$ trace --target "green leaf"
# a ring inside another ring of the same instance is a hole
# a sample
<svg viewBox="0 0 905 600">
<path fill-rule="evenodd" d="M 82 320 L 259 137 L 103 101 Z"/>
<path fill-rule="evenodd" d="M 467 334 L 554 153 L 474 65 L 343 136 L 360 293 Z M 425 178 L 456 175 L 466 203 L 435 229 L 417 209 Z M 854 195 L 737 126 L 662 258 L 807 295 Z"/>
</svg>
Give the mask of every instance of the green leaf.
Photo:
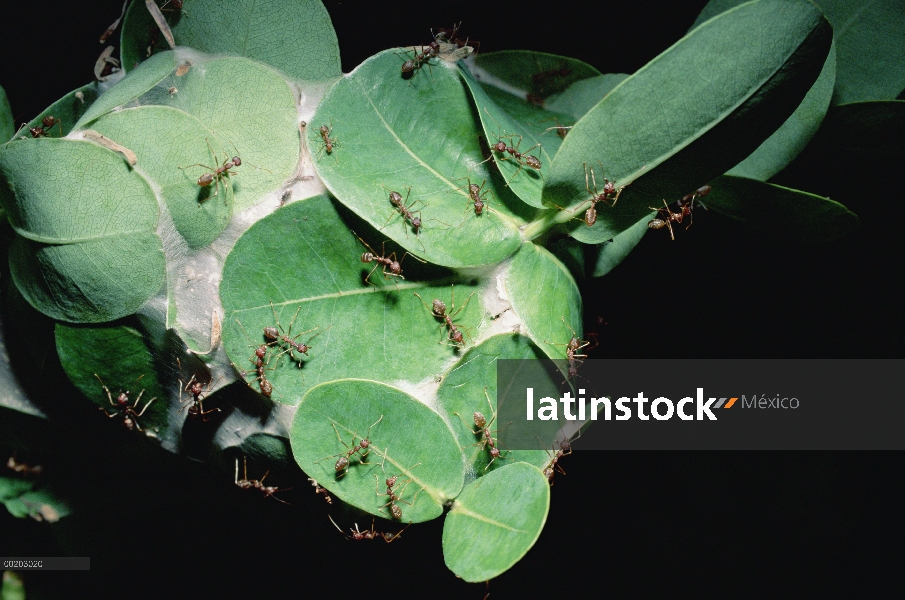
<svg viewBox="0 0 905 600">
<path fill-rule="evenodd" d="M 56 327 L 56 347 L 62 365 L 71 382 L 88 398 L 98 406 L 98 412 L 104 411 L 117 415 L 110 418 L 111 426 L 124 427 L 125 412 L 112 405 L 111 401 L 98 378 L 106 385 L 115 404 L 119 392 L 128 392 L 130 406 L 136 406 L 135 411 L 139 414 L 152 398 L 156 398 L 137 421 L 142 430 L 159 436 L 165 433 L 168 422 L 168 405 L 165 391 L 159 382 L 155 369 L 153 357 L 141 332 L 131 327 L 123 325 L 93 326 L 72 326 L 60 323 Z M 111 351 L 116 353 L 116 360 L 110 360 Z M 99 413 L 99 419 L 105 416 Z"/>
<path fill-rule="evenodd" d="M 608 273 L 626 258 L 641 240 L 649 228 L 647 223 L 654 215 L 650 215 L 640 220 L 636 224 L 617 235 L 608 242 L 604 242 L 599 251 L 593 277 L 600 277 Z"/>
<path fill-rule="evenodd" d="M 368 380 L 347 379 L 322 384 L 308 391 L 295 414 L 290 433 L 291 446 L 296 462 L 306 473 L 344 501 L 372 514 L 389 518 L 388 508 L 381 509 L 388 501 L 385 480 L 395 475 L 401 475 L 392 491 L 403 499 L 397 504 L 402 510 L 402 522 L 421 522 L 441 516 L 445 502 L 459 494 L 464 481 L 464 465 L 458 444 L 448 426 L 440 416 L 414 397 L 395 387 Z M 363 437 L 370 440 L 370 447 L 364 458 L 352 455 L 347 468 L 338 473 L 335 469 L 336 460 L 350 451 L 354 438 L 356 446 Z"/>
<path fill-rule="evenodd" d="M 72 91 L 55 102 L 30 121 L 27 126 L 31 128 L 43 126 L 42 120 L 48 116 L 52 116 L 60 122 L 47 131 L 49 137 L 61 137 L 69 134 L 77 123 L 102 93 L 100 83 L 95 81 L 85 85 Z M 31 139 L 30 133 L 23 130 L 19 137 L 24 135 L 27 139 Z"/>
<path fill-rule="evenodd" d="M 539 100 L 563 91 L 576 82 L 601 75 L 599 71 L 592 66 L 574 58 L 527 50 L 506 50 L 497 52 L 479 54 L 475 61 L 474 71 L 476 78 L 485 86 L 491 86 L 506 90 L 511 94 L 518 94 L 527 102 L 527 94 L 534 94 Z"/>
<path fill-rule="evenodd" d="M 39 482 L 32 480 L 24 480 L 0 476 L 0 499 L 13 517 L 22 518 L 28 516 L 39 521 L 56 522 L 61 518 L 70 514 L 71 510 L 66 502 L 61 499 L 49 488 L 41 486 Z"/>
<path fill-rule="evenodd" d="M 72 244 L 46 245 L 17 236 L 10 250 L 10 267 L 13 281 L 31 305 L 46 315 L 58 320 L 88 323 L 100 323 L 110 321 L 135 313 L 148 299 L 160 290 L 164 282 L 165 259 L 161 240 L 154 232 L 135 232 L 127 235 L 100 238 Z"/>
<path fill-rule="evenodd" d="M 5 140 L 9 140 L 16 132 L 14 117 L 10 104 L 5 91 L 0 85 L 0 139 Z"/>
<path fill-rule="evenodd" d="M 142 104 L 164 104 L 184 111 L 195 117 L 220 139 L 227 154 L 219 155 L 215 161 L 219 167 L 229 156 L 238 155 L 243 163 L 229 179 L 234 192 L 233 212 L 240 212 L 261 202 L 269 194 L 277 190 L 296 170 L 300 151 L 295 97 L 287 82 L 273 69 L 245 58 L 229 57 L 206 61 L 196 58 L 187 72 L 177 77 L 175 73 L 147 92 L 138 100 Z M 199 142 L 195 152 L 209 152 L 206 145 Z M 200 168 L 191 172 L 196 178 L 205 172 Z M 203 163 L 213 167 L 214 159 L 210 158 Z M 179 90 L 174 94 L 169 91 L 174 85 Z"/>
<path fill-rule="evenodd" d="M 161 240 L 155 234 L 159 209 L 153 192 L 146 181 L 118 154 L 89 142 L 67 139 L 40 138 L 0 148 L 0 172 L 6 184 L 0 197 L 16 232 L 28 239 L 17 238 L 10 253 L 10 266 L 16 284 L 31 304 L 49 316 L 61 320 L 87 322 L 109 321 L 132 313 L 161 288 L 164 281 L 164 259 Z M 60 176 L 60 165 L 67 165 L 64 178 Z"/>
<path fill-rule="evenodd" d="M 581 334 L 582 302 L 578 288 L 573 278 L 564 265 L 547 250 L 533 244 L 525 244 L 512 260 L 505 278 L 505 285 L 513 310 L 522 321 L 528 337 L 551 358 L 566 358 L 566 345 L 574 331 Z"/>
<path fill-rule="evenodd" d="M 526 463 L 516 463 L 494 471 L 467 486 L 455 501 L 445 521 L 442 542 L 445 563 L 456 575 L 469 582 L 483 582 L 499 575 L 511 567 L 527 553 L 539 537 L 549 511 L 550 487 L 540 470 Z"/>
<path fill-rule="evenodd" d="M 533 132 L 543 144 L 544 151 L 550 156 L 554 156 L 562 141 L 562 136 L 557 133 L 557 127 L 570 127 L 576 120 L 568 113 L 552 111 L 526 102 L 522 96 L 514 95 L 491 85 L 480 84 L 481 88 L 495 105 L 499 109 L 505 111 L 510 118 L 519 123 L 523 129 Z M 569 129 L 563 129 L 563 133 L 567 133 Z"/>
<path fill-rule="evenodd" d="M 835 87 L 832 100 L 833 105 L 862 101 L 894 99 L 905 86 L 905 5 L 900 2 L 877 2 L 873 0 L 815 0 L 833 27 L 835 41 L 838 54 L 837 59 Z M 693 27 L 740 3 L 744 0 L 711 0 L 699 15 Z"/>
<path fill-rule="evenodd" d="M 0 582 L 0 600 L 26 600 L 24 585 L 21 576 L 17 575 L 15 571 L 3 571 L 2 576 L 2 582 Z"/>
<path fill-rule="evenodd" d="M 498 469 L 514 461 L 528 462 L 541 468 L 549 462 L 549 457 L 545 450 L 509 450 L 500 445 L 501 456 L 490 463 L 489 448 L 481 445 L 482 437 L 473 431 L 478 428 L 473 421 L 473 412 L 478 411 L 484 414 L 493 437 L 497 438 L 506 425 L 495 421 L 491 426 L 491 420 L 496 413 L 497 391 L 497 359 L 532 359 L 545 358 L 543 352 L 526 337 L 510 333 L 490 337 L 481 344 L 469 349 L 444 377 L 436 397 L 466 455 L 466 459 L 477 477 Z M 550 392 L 545 391 L 541 397 L 557 392 L 556 384 L 550 380 Z"/>
<path fill-rule="evenodd" d="M 459 71 L 472 96 L 481 120 L 485 138 L 490 147 L 499 142 L 503 142 L 509 147 L 513 147 L 523 154 L 533 156 L 540 160 L 541 168 L 537 170 L 521 163 L 508 154 L 491 150 L 494 163 L 512 190 L 526 203 L 537 208 L 542 208 L 541 197 L 544 176 L 552 160 L 552 155 L 545 150 L 539 138 L 541 132 L 536 134 L 523 123 L 514 119 L 494 102 L 466 67 L 461 65 Z"/>
<path fill-rule="evenodd" d="M 454 279 L 422 281 L 423 267 L 412 259 L 402 261 L 404 279 L 394 283 L 381 277 L 381 267 L 361 262 L 362 253 L 367 250 L 343 222 L 332 202 L 322 195 L 287 205 L 255 224 L 240 238 L 226 260 L 220 290 L 224 308 L 224 346 L 232 362 L 251 379 L 256 374 L 250 361 L 254 348 L 269 341 L 263 336 L 263 328 L 279 325 L 293 337 L 304 332 L 296 341 L 312 345 L 306 358 L 294 353 L 276 360 L 277 348 L 269 348 L 265 375 L 275 388 L 271 399 L 294 405 L 311 386 L 334 379 L 361 377 L 391 383 L 403 380 L 414 383 L 435 378 L 458 353 L 449 340 L 445 327 L 413 293 L 417 292 L 428 306 L 437 297 L 446 304 L 455 324 L 465 332 L 467 346 L 480 336 L 480 326 L 484 319 L 480 298 L 471 295 L 480 289 L 464 280 L 449 288 Z M 390 243 L 382 251 L 401 259 L 401 251 Z M 380 238 L 371 236 L 368 243 L 376 252 L 381 250 Z M 376 267 L 370 278 L 370 286 L 363 279 Z"/>
<path fill-rule="evenodd" d="M 752 152 L 795 111 L 821 71 L 831 44 L 831 27 L 814 5 L 803 0 L 757 0 L 726 12 L 700 26 L 615 88 L 573 128 L 559 150 L 544 188 L 544 204 L 582 209 L 589 207 L 584 164 L 595 169 L 599 189 L 604 176 L 626 187 L 614 209 L 599 205 L 597 223 L 583 234 L 585 241 L 603 242 L 633 225 L 663 198 L 681 197 L 728 170 Z M 530 225 L 523 234 L 530 240 L 554 224 L 571 219 L 574 213 L 564 211 L 547 217 L 545 222 Z"/>
<path fill-rule="evenodd" d="M 731 175 L 766 181 L 787 166 L 807 145 L 820 127 L 829 106 L 833 92 L 836 70 L 836 52 L 834 43 L 818 78 L 799 106 L 784 124 L 743 161 L 726 173 Z"/>
<path fill-rule="evenodd" d="M 809 243 L 820 243 L 838 240 L 852 233 L 858 227 L 858 217 L 838 202 L 812 194 L 780 186 L 728 175 L 718 178 L 713 184 L 713 188 L 706 200 L 707 207 L 741 222 L 770 238 Z"/>
<path fill-rule="evenodd" d="M 190 47 L 204 52 L 222 54 L 237 54 L 271 65 L 292 78 L 311 81 L 325 81 L 341 75 L 341 69 L 338 44 L 329 14 L 320 0 L 272 0 L 264 3 L 251 0 L 236 0 L 226 3 L 209 0 L 193 0 L 181 11 L 164 11 L 177 45 Z M 124 18 L 122 33 L 122 59 L 126 71 L 133 69 L 135 64 L 145 60 L 151 36 L 156 26 L 143 2 L 133 2 Z M 159 35 L 157 48 L 166 48 L 167 42 Z"/>
<path fill-rule="evenodd" d="M 197 119 L 186 113 L 169 107 L 144 106 L 118 111 L 104 116 L 92 125 L 96 131 L 133 151 L 138 157 L 137 169 L 146 177 L 152 181 L 164 200 L 178 232 L 184 237 L 190 248 L 195 249 L 207 246 L 218 236 L 229 222 L 233 197 L 232 176 L 228 175 L 207 187 L 199 187 L 197 180 L 200 175 L 212 172 L 200 167 L 179 168 L 198 163 L 211 166 L 218 165 L 228 156 L 218 138 Z"/>
<path fill-rule="evenodd" d="M 172 74 L 177 67 L 177 58 L 174 52 L 166 52 L 155 56 L 130 73 L 104 93 L 87 109 L 72 129 L 79 129 L 86 128 L 91 122 L 104 114 L 137 98 L 149 90 L 160 84 L 166 78 Z M 141 3 L 135 2 L 133 6 Z"/>
<path fill-rule="evenodd" d="M 581 118 L 624 80 L 630 76 L 628 74 L 616 73 L 611 73 L 597 76 L 575 82 L 564 91 L 551 97 L 545 104 L 546 110 L 564 112 L 570 114 L 576 120 Z"/>
<path fill-rule="evenodd" d="M 421 68 L 407 81 L 400 76 L 403 56 L 390 49 L 367 60 L 352 73 L 339 81 L 324 97 L 306 132 L 308 146 L 316 161 L 318 172 L 332 194 L 366 221 L 412 253 L 442 266 L 461 267 L 493 264 L 512 254 L 522 242 L 518 229 L 523 223 L 524 206 L 492 176 L 486 165 L 476 166 L 483 160 L 471 104 L 454 68 L 441 61 Z M 388 190 L 399 191 L 414 214 L 422 219 L 422 228 L 417 235 L 390 203 Z M 476 185 L 486 184 L 490 206 L 479 218 L 470 206 L 466 177 Z M 329 137 L 338 140 L 331 153 L 326 153 L 319 127 L 330 127 Z"/>
</svg>

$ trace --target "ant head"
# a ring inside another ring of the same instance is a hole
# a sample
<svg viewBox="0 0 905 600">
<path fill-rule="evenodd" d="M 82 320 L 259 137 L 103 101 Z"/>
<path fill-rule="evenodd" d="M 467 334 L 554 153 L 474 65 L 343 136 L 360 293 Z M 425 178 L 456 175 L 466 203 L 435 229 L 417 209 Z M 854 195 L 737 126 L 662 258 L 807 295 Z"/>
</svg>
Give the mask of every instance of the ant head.
<svg viewBox="0 0 905 600">
<path fill-rule="evenodd" d="M 320 129 L 321 134 L 326 135 L 328 135 L 330 131 L 328 127 L 326 125 L 322 125 L 321 124 Z"/>
<path fill-rule="evenodd" d="M 436 41 L 432 41 L 429 45 L 430 48 L 432 53 L 440 52 L 439 51 L 440 47 L 438 42 L 435 40 Z"/>
<path fill-rule="evenodd" d="M 538 170 L 541 169 L 541 161 L 535 157 L 530 155 L 526 155 L 525 157 L 527 165 L 530 167 Z"/>
<path fill-rule="evenodd" d="M 401 273 L 401 267 L 400 263 L 396 261 L 392 261 L 389 266 L 391 272 L 395 275 L 400 275 Z"/>
<path fill-rule="evenodd" d="M 190 388 L 190 393 L 195 396 L 197 396 L 201 394 L 203 390 L 203 385 L 199 382 L 195 382 Z"/>
<path fill-rule="evenodd" d="M 421 228 L 422 222 L 422 221 L 420 217 L 415 217 L 411 219 L 412 226 L 416 231 Z"/>
<path fill-rule="evenodd" d="M 605 195 L 609 195 L 615 193 L 616 190 L 614 182 L 608 181 L 610 180 L 606 180 L 603 191 Z"/>
<path fill-rule="evenodd" d="M 128 393 L 129 392 L 120 392 L 120 393 L 117 398 L 117 403 L 122 407 L 127 405 L 129 400 Z"/>
<path fill-rule="evenodd" d="M 233 158 L 232 156 L 232 161 L 233 165 L 237 167 L 241 165 L 242 161 L 241 160 L 238 156 L 234 156 Z"/>
<path fill-rule="evenodd" d="M 451 333 L 450 338 L 454 343 L 459 344 L 464 344 L 464 337 L 461 331 L 457 330 Z"/>
<path fill-rule="evenodd" d="M 498 152 L 505 152 L 507 148 L 506 144 L 503 141 L 499 141 L 493 145 L 493 149 L 497 151 Z"/>
<path fill-rule="evenodd" d="M 266 355 L 266 345 L 262 345 L 255 349 L 255 356 L 260 359 L 263 359 Z"/>
<path fill-rule="evenodd" d="M 490 454 L 492 458 L 496 458 L 500 456 L 500 451 L 499 449 L 495 447 L 491 447 L 490 450 Z"/>
<path fill-rule="evenodd" d="M 366 438 L 364 438 L 360 440 L 359 444 L 362 449 L 366 449 L 368 448 L 370 444 L 370 440 Z"/>
</svg>

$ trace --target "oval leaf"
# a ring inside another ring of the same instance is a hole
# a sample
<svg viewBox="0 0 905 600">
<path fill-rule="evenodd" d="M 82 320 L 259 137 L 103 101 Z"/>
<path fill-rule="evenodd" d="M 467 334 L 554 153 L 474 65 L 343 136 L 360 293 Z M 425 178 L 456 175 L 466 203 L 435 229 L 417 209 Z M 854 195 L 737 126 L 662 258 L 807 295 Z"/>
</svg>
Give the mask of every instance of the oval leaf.
<svg viewBox="0 0 905 600">
<path fill-rule="evenodd" d="M 611 91 L 630 75 L 621 73 L 608 73 L 576 82 L 561 93 L 554 95 L 545 105 L 549 110 L 569 113 L 576 120 L 581 118 L 596 105 Z"/>
<path fill-rule="evenodd" d="M 419 281 L 420 263 L 406 259 L 393 244 L 380 244 L 381 237 L 372 237 L 368 243 L 375 252 L 393 253 L 402 264 L 404 278 L 395 283 L 382 277 L 380 266 L 360 261 L 363 252 L 368 251 L 343 222 L 330 200 L 321 195 L 285 206 L 252 226 L 238 241 L 225 262 L 221 293 L 224 309 L 224 345 L 231 360 L 252 384 L 256 374 L 251 359 L 255 348 L 270 341 L 263 336 L 263 328 L 281 326 L 289 336 L 312 347 L 306 357 L 296 353 L 275 358 L 281 348 L 268 347 L 265 376 L 274 385 L 272 400 L 295 405 L 308 388 L 322 382 L 349 377 L 362 377 L 391 383 L 402 380 L 414 383 L 434 378 L 457 355 L 444 324 L 431 314 L 429 306 L 436 297 L 445 303 L 469 346 L 478 338 L 485 313 L 479 297 L 471 297 L 479 288 L 464 281 L 450 288 L 451 280 Z M 379 353 L 363 352 L 364 347 L 380 347 Z M 370 272 L 370 285 L 364 281 Z"/>
<path fill-rule="evenodd" d="M 766 181 L 786 167 L 806 147 L 822 124 L 832 97 L 836 68 L 836 55 L 834 43 L 818 78 L 799 106 L 786 122 L 742 162 L 726 173 L 730 175 Z"/>
<path fill-rule="evenodd" d="M 56 324 L 56 347 L 62 366 L 72 383 L 87 397 L 109 416 L 112 426 L 124 427 L 126 412 L 114 405 L 120 392 L 128 392 L 129 406 L 142 416 L 130 415 L 146 433 L 162 436 L 166 431 L 168 420 L 168 404 L 166 395 L 158 380 L 152 355 L 141 332 L 131 327 L 121 325 L 101 326 L 75 326 Z M 111 351 L 115 352 L 116 360 L 110 360 Z M 107 385 L 110 395 L 102 388 Z"/>
<path fill-rule="evenodd" d="M 344 501 L 371 514 L 390 518 L 385 480 L 395 475 L 401 476 L 392 490 L 402 498 L 397 504 L 402 511 L 402 522 L 421 522 L 441 516 L 444 503 L 457 495 L 463 486 L 464 466 L 460 449 L 450 429 L 439 415 L 401 390 L 373 381 L 348 379 L 321 384 L 308 391 L 296 411 L 290 433 L 290 440 L 295 461 L 306 473 Z M 337 459 L 347 454 L 363 437 L 370 440 L 369 451 L 351 455 L 348 466 L 339 473 L 334 469 Z"/>
<path fill-rule="evenodd" d="M 539 443 L 537 450 L 510 450 L 500 445 L 501 455 L 491 463 L 489 448 L 483 443 L 481 433 L 475 434 L 475 429 L 480 429 L 473 421 L 473 413 L 477 411 L 484 414 L 492 436 L 496 441 L 507 424 L 493 420 L 497 412 L 497 359 L 529 360 L 544 357 L 543 353 L 527 338 L 518 334 L 504 334 L 491 337 L 479 345 L 469 349 L 444 377 L 439 389 L 437 399 L 466 455 L 466 459 L 476 476 L 481 476 L 513 462 L 527 462 L 539 467 L 545 466 L 549 461 L 549 456 Z M 539 392 L 538 398 L 557 393 L 556 385 L 549 379 L 549 389 Z"/>
<path fill-rule="evenodd" d="M 455 501 L 445 521 L 442 540 L 445 563 L 456 575 L 469 582 L 484 582 L 499 575 L 511 567 L 527 553 L 539 537 L 549 510 L 550 487 L 539 469 L 525 463 L 516 463 L 494 471 L 467 486 Z"/>
<path fill-rule="evenodd" d="M 590 205 L 585 166 L 595 169 L 598 193 L 604 176 L 626 188 L 614 208 L 597 204 L 597 223 L 582 235 L 587 240 L 592 233 L 596 242 L 606 241 L 634 224 L 665 198 L 681 197 L 731 168 L 752 152 L 792 114 L 812 86 L 824 64 L 832 39 L 830 25 L 814 5 L 803 0 L 757 0 L 726 12 L 700 26 L 615 88 L 573 128 L 559 150 L 544 189 L 544 203 L 575 208 L 575 213 L 564 211 L 553 218 L 553 222 L 566 222 Z M 700 85 L 690 84 L 705 77 L 707 93 L 702 97 Z"/>
<path fill-rule="evenodd" d="M 252 0 L 236 0 L 226 3 L 209 0 L 194 0 L 182 9 L 163 9 L 177 44 L 210 53 L 240 55 L 271 65 L 293 78 L 311 81 L 324 81 L 341 75 L 338 43 L 329 14 L 320 0 L 271 0 L 263 3 Z M 128 70 L 146 59 L 150 46 L 151 52 L 167 46 L 143 2 L 132 2 L 124 18 L 122 33 L 122 54 L 124 67 Z M 152 38 L 156 38 L 155 45 L 151 47 Z"/>
<path fill-rule="evenodd" d="M 602 244 L 600 248 L 593 276 L 600 277 L 608 273 L 625 259 L 628 255 L 638 244 L 649 229 L 648 222 L 654 216 L 650 215 L 640 220 L 636 224 L 617 235 L 611 240 Z"/>
<path fill-rule="evenodd" d="M 197 119 L 179 110 L 158 106 L 144 106 L 119 111 L 104 116 L 92 125 L 96 131 L 133 151 L 138 158 L 136 169 L 153 182 L 165 201 L 176 228 L 193 250 L 207 246 L 220 234 L 230 220 L 233 195 L 229 174 L 206 187 L 200 187 L 197 181 L 199 176 L 213 171 L 195 164 L 214 166 L 222 162 L 227 155 L 219 139 Z"/>
<path fill-rule="evenodd" d="M 407 81 L 400 75 L 404 56 L 390 49 L 371 58 L 339 82 L 325 95 L 307 130 L 308 145 L 316 161 L 318 172 L 331 192 L 349 208 L 406 249 L 434 263 L 451 267 L 477 266 L 496 263 L 513 253 L 522 242 L 518 229 L 525 221 L 515 213 L 526 209 L 491 174 L 486 165 L 477 166 L 483 159 L 471 105 L 454 68 L 445 63 L 425 65 Z M 423 221 L 418 236 L 390 203 L 389 190 L 400 192 L 410 210 Z M 468 179 L 475 185 L 485 185 L 489 206 L 480 217 L 474 214 L 467 191 Z M 329 138 L 337 140 L 332 152 L 326 153 L 319 127 L 330 127 Z"/>
<path fill-rule="evenodd" d="M 0 139 L 5 140 L 9 140 L 16 132 L 13 113 L 5 91 L 0 85 Z"/>
<path fill-rule="evenodd" d="M 858 217 L 838 202 L 812 194 L 780 186 L 728 175 L 718 178 L 713 184 L 713 191 L 707 196 L 706 207 L 740 221 L 771 238 L 810 243 L 830 242 L 851 234 L 858 227 Z"/>
<path fill-rule="evenodd" d="M 116 108 L 134 100 L 158 84 L 177 69 L 177 58 L 175 52 L 166 52 L 155 56 L 130 73 L 124 78 L 100 96 L 85 112 L 72 129 L 79 129 L 87 127 L 90 122 Z M 132 5 L 141 4 L 137 2 Z"/>
<path fill-rule="evenodd" d="M 101 323 L 117 319 L 134 313 L 164 285 L 165 261 L 161 239 L 154 233 L 135 232 L 114 237 L 105 237 L 78 243 L 55 245 L 46 245 L 17 236 L 10 250 L 10 267 L 13 281 L 30 304 L 48 316 L 58 320 L 87 323 Z"/>
<path fill-rule="evenodd" d="M 548 251 L 533 244 L 525 244 L 512 260 L 505 278 L 505 285 L 513 310 L 523 322 L 527 334 L 550 358 L 566 358 L 566 346 L 572 335 L 580 335 L 582 316 L 582 301 L 577 285 L 565 266 Z M 551 291 L 546 297 L 540 299 L 540 291 Z"/>
</svg>

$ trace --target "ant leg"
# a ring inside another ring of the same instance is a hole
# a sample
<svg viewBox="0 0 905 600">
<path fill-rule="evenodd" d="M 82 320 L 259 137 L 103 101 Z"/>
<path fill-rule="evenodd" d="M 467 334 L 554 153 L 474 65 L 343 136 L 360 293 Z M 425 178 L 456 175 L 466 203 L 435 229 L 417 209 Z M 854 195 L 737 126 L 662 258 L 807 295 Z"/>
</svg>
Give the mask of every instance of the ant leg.
<svg viewBox="0 0 905 600">
<path fill-rule="evenodd" d="M 95 376 L 101 384 L 103 389 L 106 393 L 108 398 L 108 400 L 112 406 L 116 406 L 112 399 L 111 393 L 107 387 L 96 373 L 95 372 Z"/>
</svg>

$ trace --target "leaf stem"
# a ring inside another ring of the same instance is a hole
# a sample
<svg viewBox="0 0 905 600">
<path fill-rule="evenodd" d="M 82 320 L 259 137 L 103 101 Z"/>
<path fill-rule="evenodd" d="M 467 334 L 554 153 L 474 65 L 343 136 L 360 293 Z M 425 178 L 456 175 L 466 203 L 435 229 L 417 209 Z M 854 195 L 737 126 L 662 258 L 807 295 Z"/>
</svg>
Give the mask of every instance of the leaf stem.
<svg viewBox="0 0 905 600">
<path fill-rule="evenodd" d="M 584 201 L 578 205 L 575 209 L 562 209 L 554 211 L 549 211 L 542 217 L 527 224 L 522 231 L 522 235 L 526 241 L 531 241 L 538 237 L 556 225 L 563 223 L 575 218 L 575 214 L 581 214 L 591 204 L 590 201 Z"/>
</svg>

